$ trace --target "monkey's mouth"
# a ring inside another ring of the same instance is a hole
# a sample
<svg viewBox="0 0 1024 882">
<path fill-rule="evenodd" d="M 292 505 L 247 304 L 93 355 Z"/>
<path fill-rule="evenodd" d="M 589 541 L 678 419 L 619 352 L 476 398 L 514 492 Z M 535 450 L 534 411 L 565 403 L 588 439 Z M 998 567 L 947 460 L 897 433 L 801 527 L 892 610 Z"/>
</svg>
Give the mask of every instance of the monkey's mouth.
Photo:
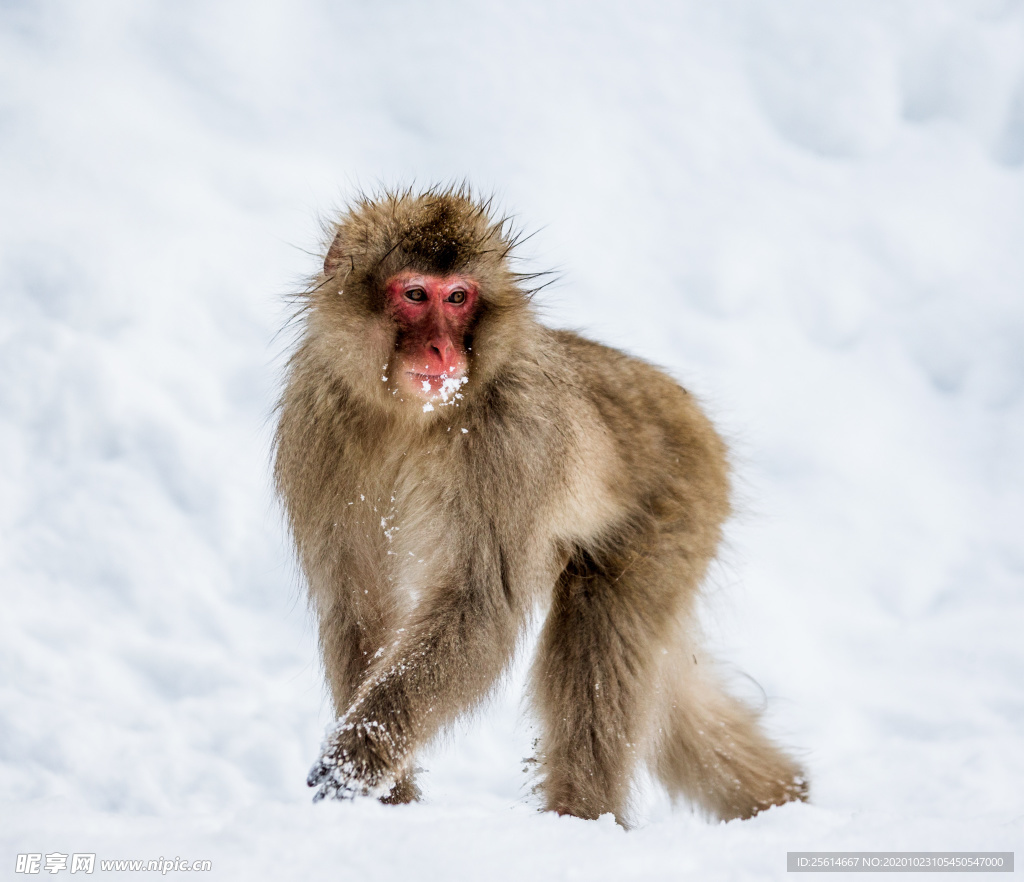
<svg viewBox="0 0 1024 882">
<path fill-rule="evenodd" d="M 453 403 L 463 398 L 462 394 L 458 391 L 469 379 L 461 372 L 446 372 L 438 374 L 432 374 L 415 371 L 407 371 L 406 375 L 409 385 L 420 397 L 432 401 L 440 399 L 441 403 Z"/>
</svg>

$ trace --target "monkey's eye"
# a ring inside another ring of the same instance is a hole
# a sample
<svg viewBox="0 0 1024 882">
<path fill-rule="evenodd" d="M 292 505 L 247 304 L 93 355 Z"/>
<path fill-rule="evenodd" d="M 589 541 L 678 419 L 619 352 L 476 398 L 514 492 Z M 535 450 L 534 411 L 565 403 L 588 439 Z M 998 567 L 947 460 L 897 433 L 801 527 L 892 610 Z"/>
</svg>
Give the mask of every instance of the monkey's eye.
<svg viewBox="0 0 1024 882">
<path fill-rule="evenodd" d="M 404 291 L 404 297 L 408 300 L 414 302 L 422 302 L 427 300 L 427 295 L 423 288 L 412 288 Z"/>
<path fill-rule="evenodd" d="M 455 290 L 448 296 L 447 301 L 448 302 L 456 304 L 460 304 L 464 302 L 466 298 L 466 294 L 465 291 L 459 290 Z"/>
</svg>

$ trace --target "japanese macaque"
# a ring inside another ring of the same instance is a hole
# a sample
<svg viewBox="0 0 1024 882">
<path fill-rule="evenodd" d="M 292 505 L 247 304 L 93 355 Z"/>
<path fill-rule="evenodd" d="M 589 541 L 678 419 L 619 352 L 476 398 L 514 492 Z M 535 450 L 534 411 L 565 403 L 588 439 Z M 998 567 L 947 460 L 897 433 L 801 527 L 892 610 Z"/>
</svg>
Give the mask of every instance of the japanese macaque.
<svg viewBox="0 0 1024 882">
<path fill-rule="evenodd" d="M 276 439 L 275 477 L 318 619 L 323 662 L 337 716 L 308 779 L 318 798 L 371 795 L 396 804 L 416 799 L 415 754 L 445 727 L 480 703 L 507 669 L 535 609 L 546 611 L 530 685 L 541 733 L 536 759 L 545 808 L 588 819 L 610 812 L 625 823 L 632 779 L 643 765 L 675 796 L 686 797 L 720 819 L 741 818 L 807 794 L 801 769 L 760 731 L 756 713 L 724 691 L 699 643 L 694 604 L 730 509 L 726 447 L 691 395 L 664 373 L 645 362 L 571 333 L 539 325 L 531 309 L 530 277 L 513 272 L 509 226 L 463 189 L 433 189 L 358 200 L 332 229 L 324 266 L 302 297 L 301 338 L 289 362 Z"/>
</svg>

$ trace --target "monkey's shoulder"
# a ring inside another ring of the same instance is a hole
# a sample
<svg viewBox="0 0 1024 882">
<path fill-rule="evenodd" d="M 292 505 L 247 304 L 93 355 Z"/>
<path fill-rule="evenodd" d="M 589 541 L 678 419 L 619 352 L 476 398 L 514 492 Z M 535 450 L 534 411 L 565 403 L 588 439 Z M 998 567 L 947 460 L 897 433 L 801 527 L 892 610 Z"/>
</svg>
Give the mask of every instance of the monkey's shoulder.
<svg viewBox="0 0 1024 882">
<path fill-rule="evenodd" d="M 605 408 L 624 410 L 639 420 L 645 417 L 654 421 L 673 416 L 686 421 L 699 411 L 699 405 L 690 393 L 664 370 L 644 360 L 571 331 L 551 331 L 551 351 L 561 354 L 554 359 L 559 364 L 559 371 L 575 389 Z"/>
<path fill-rule="evenodd" d="M 654 388 L 657 392 L 671 387 L 673 394 L 687 394 L 685 389 L 662 369 L 642 359 L 569 330 L 549 330 L 550 345 L 553 350 L 561 351 L 569 362 L 572 370 L 578 373 L 582 379 L 590 382 L 607 383 L 617 386 L 633 382 L 639 390 Z"/>
<path fill-rule="evenodd" d="M 641 359 L 569 331 L 550 331 L 551 349 L 559 363 L 558 369 L 575 399 L 588 405 L 581 414 L 585 431 L 605 433 L 615 439 L 618 450 L 631 469 L 652 469 L 654 473 L 662 473 L 674 463 L 685 462 L 688 469 L 700 461 L 724 472 L 725 446 L 699 402 L 665 371 Z"/>
</svg>

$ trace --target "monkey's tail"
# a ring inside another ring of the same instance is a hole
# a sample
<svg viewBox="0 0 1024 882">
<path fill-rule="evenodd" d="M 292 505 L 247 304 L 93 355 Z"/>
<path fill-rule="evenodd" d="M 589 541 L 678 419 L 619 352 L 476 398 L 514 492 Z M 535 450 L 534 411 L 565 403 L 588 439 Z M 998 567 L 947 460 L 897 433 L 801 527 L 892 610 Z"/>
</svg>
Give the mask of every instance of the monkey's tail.
<svg viewBox="0 0 1024 882">
<path fill-rule="evenodd" d="M 711 664 L 686 652 L 685 659 L 672 666 L 663 679 L 663 694 L 667 700 L 654 736 L 653 752 L 649 762 L 652 772 L 665 786 L 673 798 L 684 797 L 721 819 L 746 818 L 772 806 L 795 800 L 807 801 L 808 791 L 806 776 L 798 764 L 767 737 L 760 726 L 757 713 L 727 692 L 714 672 Z"/>
</svg>

